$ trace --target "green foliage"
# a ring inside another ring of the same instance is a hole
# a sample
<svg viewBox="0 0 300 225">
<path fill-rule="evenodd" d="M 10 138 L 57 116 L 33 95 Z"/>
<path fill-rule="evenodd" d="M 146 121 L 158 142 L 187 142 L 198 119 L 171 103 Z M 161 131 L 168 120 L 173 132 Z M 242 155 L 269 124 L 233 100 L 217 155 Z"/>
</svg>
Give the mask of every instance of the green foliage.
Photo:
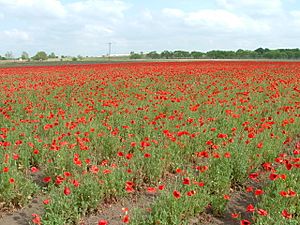
<svg viewBox="0 0 300 225">
<path fill-rule="evenodd" d="M 48 57 L 48 58 L 55 59 L 53 58 L 58 58 L 53 51 Z"/>
<path fill-rule="evenodd" d="M 22 51 L 21 58 L 23 60 L 28 60 L 29 58 L 29 54 L 28 53 L 24 51 L 23 53 Z"/>
<path fill-rule="evenodd" d="M 192 51 L 191 53 L 191 57 L 195 59 L 203 58 L 205 55 L 205 53 L 200 52 L 196 51 Z"/>
<path fill-rule="evenodd" d="M 136 53 L 132 52 L 130 54 L 130 59 L 142 59 L 143 55 L 141 54 Z"/>
<path fill-rule="evenodd" d="M 7 173 L 5 173 L 1 174 L 0 179 L 0 202 L 4 203 L 5 206 L 9 206 L 11 203 L 14 207 L 18 207 L 23 206 L 28 202 L 31 197 L 37 190 L 37 186 L 30 180 L 25 177 L 24 176 L 21 172 L 17 171 L 17 172 L 11 170 Z M 13 181 L 12 179 L 13 176 Z"/>
<path fill-rule="evenodd" d="M 168 59 L 173 58 L 173 52 L 171 52 L 166 50 L 161 53 L 161 58 L 163 58 Z"/>
<path fill-rule="evenodd" d="M 146 55 L 147 58 L 155 59 L 159 59 L 160 58 L 160 54 L 155 51 L 151 51 L 153 52 L 150 52 L 147 54 Z"/>
<path fill-rule="evenodd" d="M 237 51 L 214 50 L 203 53 L 205 52 L 194 51 L 190 52 L 181 50 L 171 51 L 165 50 L 158 54 L 156 51 L 152 51 L 145 55 L 146 58 L 155 59 L 187 59 L 191 58 L 198 59 L 300 59 L 300 51 L 298 48 L 294 49 L 279 49 L 271 50 L 267 48 L 259 48 L 253 51 L 249 50 L 238 49 Z M 143 58 L 143 54 L 139 54 L 137 53 L 131 52 L 130 57 L 132 59 L 139 59 Z"/>
<path fill-rule="evenodd" d="M 5 58 L 8 59 L 13 59 L 13 53 L 10 51 L 9 51 L 5 53 Z"/>
<path fill-rule="evenodd" d="M 40 52 L 37 52 L 35 56 L 32 57 L 33 60 L 47 60 L 48 58 L 47 54 L 45 53 L 47 52 L 42 51 L 38 51 Z"/>
</svg>

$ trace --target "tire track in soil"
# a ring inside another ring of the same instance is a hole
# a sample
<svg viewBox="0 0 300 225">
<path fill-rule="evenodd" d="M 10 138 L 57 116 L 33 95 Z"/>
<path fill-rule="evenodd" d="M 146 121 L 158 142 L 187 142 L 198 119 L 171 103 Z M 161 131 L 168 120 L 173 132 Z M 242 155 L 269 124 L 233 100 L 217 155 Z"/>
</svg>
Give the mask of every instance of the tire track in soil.
<svg viewBox="0 0 300 225">
<path fill-rule="evenodd" d="M 43 206 L 42 199 L 39 197 L 35 198 L 34 198 L 31 203 L 22 209 L 6 214 L 1 218 L 0 217 L 0 225 L 29 225 L 33 217 L 32 218 L 32 214 L 42 214 L 43 212 Z M 1 213 L 0 216 L 1 217 Z"/>
<path fill-rule="evenodd" d="M 257 198 L 256 200 L 252 193 L 247 193 L 242 190 L 237 190 L 239 191 L 232 191 L 231 197 L 227 205 L 225 213 L 221 216 L 218 217 L 213 215 L 211 208 L 208 206 L 205 212 L 194 218 L 190 220 L 190 225 L 240 225 L 240 219 L 236 219 L 232 218 L 232 213 L 239 213 L 240 217 L 238 218 L 246 219 L 250 221 L 253 219 L 251 219 L 252 213 L 246 212 L 246 209 L 249 204 L 255 205 L 257 202 Z M 248 185 L 250 186 L 259 188 L 257 183 L 250 182 L 252 183 Z"/>
<path fill-rule="evenodd" d="M 97 225 L 100 219 L 101 220 L 107 220 L 109 223 L 109 225 L 124 225 L 123 221 L 122 223 L 122 218 L 123 218 L 125 214 L 124 209 L 128 207 L 128 214 L 130 218 L 132 209 L 137 208 L 144 210 L 146 212 L 147 210 L 155 200 L 157 198 L 158 194 L 143 193 L 142 194 L 136 195 L 131 198 L 122 199 L 115 203 L 110 204 L 106 204 L 100 208 L 99 208 L 97 213 L 94 214 L 82 219 L 82 221 L 78 224 L 83 225 Z"/>
</svg>

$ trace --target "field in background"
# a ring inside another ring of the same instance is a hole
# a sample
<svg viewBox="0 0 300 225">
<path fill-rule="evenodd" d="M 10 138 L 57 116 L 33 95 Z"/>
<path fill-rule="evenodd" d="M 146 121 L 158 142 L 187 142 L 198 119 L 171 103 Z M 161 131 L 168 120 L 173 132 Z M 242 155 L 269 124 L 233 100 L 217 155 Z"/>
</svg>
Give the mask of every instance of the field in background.
<svg viewBox="0 0 300 225">
<path fill-rule="evenodd" d="M 30 222 L 37 224 L 78 224 L 98 209 L 125 198 L 133 198 L 151 195 L 151 201 L 145 208 L 132 203 L 132 207 L 119 212 L 119 224 L 191 224 L 191 219 L 201 216 L 209 208 L 213 215 L 222 216 L 227 208 L 227 204 L 236 191 L 241 190 L 254 199 L 255 204 L 247 204 L 243 211 L 233 212 L 232 217 L 236 224 L 287 224 L 296 225 L 300 219 L 299 191 L 300 143 L 298 135 L 300 131 L 300 62 L 221 62 L 205 61 L 200 62 L 130 63 L 117 64 L 45 66 L 4 68 L 0 70 L 0 211 L 26 206 L 32 198 L 38 196 L 43 199 L 43 213 L 34 214 Z M 103 214 L 98 224 L 110 224 L 110 216 Z"/>
<path fill-rule="evenodd" d="M 63 58 L 62 60 L 58 58 L 53 59 L 49 59 L 42 61 L 38 61 L 32 60 L 28 61 L 24 60 L 0 60 L 0 68 L 28 66 L 53 66 L 76 65 L 99 64 L 124 63 L 128 63 L 153 62 L 209 62 L 207 61 L 216 62 L 226 62 L 224 61 L 231 62 L 300 62 L 296 59 L 285 59 L 287 60 L 279 59 L 272 59 L 274 60 L 266 59 L 204 59 L 181 58 L 177 59 L 163 59 L 165 58 L 157 59 L 146 58 L 138 59 L 131 59 L 130 56 L 114 56 L 110 57 L 104 56 L 106 57 L 85 57 L 81 59 L 77 58 L 75 61 L 70 57 Z"/>
<path fill-rule="evenodd" d="M 113 56 L 115 57 L 85 57 L 80 59 L 75 57 L 76 61 L 75 59 L 71 57 L 67 57 L 62 59 L 61 58 L 49 59 L 41 61 L 31 60 L 30 61 L 24 60 L 0 60 L 0 68 L 7 67 L 31 66 L 52 66 L 61 65 L 59 66 L 66 65 L 90 64 L 109 63 L 122 62 L 133 61 L 131 60 L 130 60 L 129 56 L 123 56 L 117 57 Z"/>
</svg>

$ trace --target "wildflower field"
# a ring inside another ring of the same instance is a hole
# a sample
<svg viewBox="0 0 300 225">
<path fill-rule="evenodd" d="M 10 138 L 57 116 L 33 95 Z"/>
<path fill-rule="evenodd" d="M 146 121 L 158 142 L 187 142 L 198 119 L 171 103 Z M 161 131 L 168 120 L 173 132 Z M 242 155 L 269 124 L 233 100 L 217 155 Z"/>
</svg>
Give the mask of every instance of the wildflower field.
<svg viewBox="0 0 300 225">
<path fill-rule="evenodd" d="M 222 218 L 232 197 L 238 191 L 243 192 L 254 201 L 245 205 L 243 210 L 232 212 L 231 217 L 235 224 L 298 225 L 300 220 L 300 63 L 296 62 L 207 62 L 129 63 L 115 64 L 0 68 L 0 211 L 15 210 L 28 205 L 33 198 L 42 198 L 42 213 L 33 214 L 29 221 L 33 224 L 84 224 L 84 219 L 123 199 L 133 199 L 143 196 L 151 196 L 151 201 L 144 208 L 133 203 L 119 212 L 119 224 L 168 225 L 192 224 L 191 220 L 209 212 L 214 216 Z M 113 224 L 105 214 L 101 214 L 96 224 Z"/>
</svg>

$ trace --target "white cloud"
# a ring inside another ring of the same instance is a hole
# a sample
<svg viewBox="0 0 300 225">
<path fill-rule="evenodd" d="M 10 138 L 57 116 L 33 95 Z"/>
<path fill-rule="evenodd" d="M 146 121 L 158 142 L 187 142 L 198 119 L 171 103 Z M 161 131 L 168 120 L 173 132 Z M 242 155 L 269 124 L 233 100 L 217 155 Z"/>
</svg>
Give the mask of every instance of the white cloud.
<svg viewBox="0 0 300 225">
<path fill-rule="evenodd" d="M 31 38 L 28 32 L 16 29 L 11 29 L 13 30 L 5 30 L 0 32 L 1 39 L 6 40 L 4 41 L 11 40 L 26 41 L 30 40 Z"/>
<path fill-rule="evenodd" d="M 290 15 L 296 19 L 300 19 L 300 11 L 292 11 L 291 10 Z"/>
<path fill-rule="evenodd" d="M 85 24 L 82 34 L 89 37 L 96 37 L 96 38 L 100 36 L 104 36 L 111 35 L 113 32 L 113 30 L 107 27 L 101 25 L 91 24 L 87 24 L 86 26 Z"/>
<path fill-rule="evenodd" d="M 200 28 L 204 28 L 212 31 L 217 30 L 222 30 L 226 32 L 230 32 L 233 30 L 247 31 L 252 31 L 259 32 L 263 30 L 268 32 L 270 29 L 269 25 L 264 21 L 259 21 L 247 16 L 243 16 L 233 13 L 229 11 L 220 9 L 212 10 L 203 10 L 188 12 L 181 11 L 183 10 L 166 8 L 162 10 L 163 14 L 169 17 L 173 17 L 179 18 L 184 21 L 186 25 Z"/>
<path fill-rule="evenodd" d="M 296 26 L 300 26 L 300 10 L 298 11 L 291 11 L 290 14 L 292 18 L 292 23 L 296 24 L 294 25 Z"/>
<path fill-rule="evenodd" d="M 148 9 L 144 10 L 141 14 L 142 14 L 142 18 L 149 21 L 153 20 L 153 16 L 151 11 Z"/>
<path fill-rule="evenodd" d="M 0 0 L 0 7 L 6 10 L 2 13 L 9 16 L 13 15 L 14 17 L 18 17 L 27 18 L 27 19 L 39 17 L 40 18 L 61 18 L 66 16 L 66 11 L 63 6 L 59 0 L 42 0 L 44 1 L 38 0 Z"/>
<path fill-rule="evenodd" d="M 269 15 L 280 12 L 282 9 L 282 1 L 280 0 L 216 0 L 216 1 L 219 6 L 224 8 L 228 10 L 234 10 L 238 11 L 241 10 L 245 13 L 253 13 L 253 12 L 257 14 Z"/>
<path fill-rule="evenodd" d="M 209 27 L 207 28 L 217 29 L 221 28 L 221 29 L 225 28 L 230 29 L 237 29 L 241 28 L 245 25 L 244 24 L 241 18 L 234 14 L 224 10 L 200 10 L 202 11 L 193 12 L 189 13 L 185 19 L 186 22 L 191 25 L 199 25 Z"/>
<path fill-rule="evenodd" d="M 239 8 L 244 7 L 261 8 L 278 9 L 282 7 L 282 3 L 281 0 L 217 0 L 217 3 L 219 3 L 219 5 L 223 6 L 226 8 Z"/>
<path fill-rule="evenodd" d="M 181 18 L 185 16 L 185 14 L 182 10 L 178 9 L 170 8 L 164 8 L 162 11 L 162 13 L 170 17 L 174 17 Z"/>
<path fill-rule="evenodd" d="M 72 3 L 69 4 L 65 7 L 72 13 L 78 15 L 82 16 L 81 17 L 85 16 L 92 17 L 90 16 L 98 17 L 102 17 L 109 16 L 113 18 L 123 18 L 124 14 L 124 12 L 129 6 L 122 1 L 114 0 L 110 1 L 102 0 L 88 0 L 84 1 L 79 1 Z"/>
</svg>

